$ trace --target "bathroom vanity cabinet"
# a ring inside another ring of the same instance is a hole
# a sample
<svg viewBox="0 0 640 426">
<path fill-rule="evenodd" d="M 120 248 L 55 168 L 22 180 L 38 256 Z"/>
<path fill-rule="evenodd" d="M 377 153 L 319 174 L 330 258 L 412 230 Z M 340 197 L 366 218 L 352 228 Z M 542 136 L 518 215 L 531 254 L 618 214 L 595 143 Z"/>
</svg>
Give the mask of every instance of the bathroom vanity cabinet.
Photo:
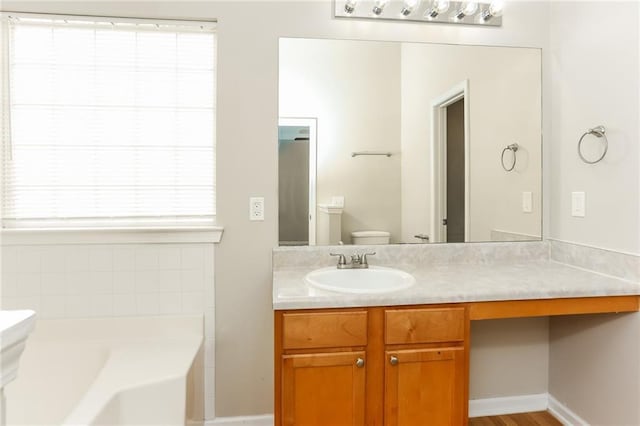
<svg viewBox="0 0 640 426">
<path fill-rule="evenodd" d="M 467 417 L 467 381 L 469 333 L 469 317 L 467 306 L 434 305 L 396 308 L 371 308 L 276 311 L 276 378 L 276 425 L 408 425 L 425 424 L 454 425 L 465 424 Z"/>
<path fill-rule="evenodd" d="M 384 309 L 384 425 L 415 425 L 419 424 L 450 425 L 466 424 L 467 414 L 466 405 L 466 372 L 468 349 L 469 321 L 466 307 L 443 307 L 421 307 L 410 309 Z"/>
<path fill-rule="evenodd" d="M 367 357 L 366 352 L 368 338 L 367 333 L 368 310 L 340 310 L 336 311 L 304 312 L 278 312 L 276 319 L 280 324 L 282 332 L 277 347 L 281 349 L 277 368 L 281 368 L 282 387 L 280 397 L 282 401 L 282 424 L 313 424 L 358 425 L 364 424 L 365 412 Z"/>
<path fill-rule="evenodd" d="M 460 425 L 468 422 L 468 403 L 470 322 L 474 320 L 638 311 L 640 305 L 638 295 L 470 302 L 464 303 L 351 308 L 284 309 L 275 311 L 275 426 L 308 425 L 361 425 L 410 426 L 423 424 L 444 425 Z"/>
<path fill-rule="evenodd" d="M 313 279 L 320 272 L 333 270 L 325 248 L 294 249 L 282 248 L 274 250 L 273 271 L 275 425 L 340 425 L 388 426 L 393 425 L 465 425 L 469 416 L 469 362 L 471 351 L 470 325 L 475 321 L 565 315 L 634 312 L 640 311 L 640 283 L 550 260 L 550 247 L 546 242 L 513 244 L 485 244 L 376 246 L 380 265 L 409 273 L 415 280 L 414 286 L 384 293 L 370 292 L 329 291 L 315 285 Z M 367 289 L 367 280 L 361 277 L 356 284 Z"/>
</svg>

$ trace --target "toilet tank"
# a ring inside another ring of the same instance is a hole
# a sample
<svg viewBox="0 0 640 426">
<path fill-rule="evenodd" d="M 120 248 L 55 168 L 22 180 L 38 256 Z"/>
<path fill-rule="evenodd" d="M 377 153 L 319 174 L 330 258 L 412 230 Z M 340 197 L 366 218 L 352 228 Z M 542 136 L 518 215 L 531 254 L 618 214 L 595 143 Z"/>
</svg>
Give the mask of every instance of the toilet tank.
<svg viewBox="0 0 640 426">
<path fill-rule="evenodd" d="M 352 244 L 357 245 L 370 245 L 389 244 L 390 240 L 390 233 L 386 231 L 355 231 L 351 233 L 352 240 Z"/>
</svg>

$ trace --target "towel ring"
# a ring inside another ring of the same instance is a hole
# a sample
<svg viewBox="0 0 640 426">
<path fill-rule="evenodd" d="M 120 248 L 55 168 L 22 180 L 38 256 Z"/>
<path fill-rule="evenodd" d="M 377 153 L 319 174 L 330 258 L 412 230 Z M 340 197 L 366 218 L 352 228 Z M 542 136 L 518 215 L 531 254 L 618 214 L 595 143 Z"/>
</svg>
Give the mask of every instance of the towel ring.
<svg viewBox="0 0 640 426">
<path fill-rule="evenodd" d="M 608 148 L 608 140 L 606 136 L 606 130 L 604 126 L 601 125 L 594 128 L 588 130 L 583 134 L 579 140 L 578 147 L 577 146 L 579 156 L 582 161 L 588 164 L 594 164 L 599 162 L 606 156 Z M 593 135 L 599 138 L 603 138 L 604 144 L 604 150 L 601 156 L 597 159 L 593 161 L 588 160 L 583 156 L 582 149 L 582 145 L 583 139 L 588 135 Z"/>
<path fill-rule="evenodd" d="M 517 160 L 516 155 L 517 150 L 518 151 L 519 147 L 520 146 L 516 143 L 509 145 L 502 150 L 501 159 L 501 164 L 504 170 L 508 172 L 512 171 L 515 168 Z M 507 151 L 512 151 L 513 153 L 513 162 L 510 168 L 508 168 L 505 164 L 504 156 Z"/>
</svg>

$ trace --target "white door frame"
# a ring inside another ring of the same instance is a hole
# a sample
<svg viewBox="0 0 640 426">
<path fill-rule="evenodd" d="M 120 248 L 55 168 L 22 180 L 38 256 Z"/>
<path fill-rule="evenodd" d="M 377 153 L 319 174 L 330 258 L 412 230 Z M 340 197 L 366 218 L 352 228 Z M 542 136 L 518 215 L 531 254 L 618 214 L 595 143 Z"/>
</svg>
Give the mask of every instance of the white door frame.
<svg viewBox="0 0 640 426">
<path fill-rule="evenodd" d="M 309 232 L 308 230 L 309 245 L 316 245 L 316 219 L 317 213 L 316 208 L 316 192 L 317 170 L 317 118 L 295 117 L 281 117 L 278 122 L 278 126 L 297 126 L 309 128 L 309 201 Z"/>
<path fill-rule="evenodd" d="M 430 233 L 432 237 L 431 242 L 446 242 L 446 228 L 442 223 L 443 218 L 447 217 L 446 184 L 446 147 L 447 140 L 446 123 L 447 107 L 461 99 L 464 99 L 464 143 L 465 165 L 465 242 L 469 241 L 470 191 L 470 111 L 469 80 L 467 79 L 457 84 L 441 95 L 433 99 L 431 103 L 431 136 L 430 140 L 431 162 L 431 216 Z"/>
</svg>

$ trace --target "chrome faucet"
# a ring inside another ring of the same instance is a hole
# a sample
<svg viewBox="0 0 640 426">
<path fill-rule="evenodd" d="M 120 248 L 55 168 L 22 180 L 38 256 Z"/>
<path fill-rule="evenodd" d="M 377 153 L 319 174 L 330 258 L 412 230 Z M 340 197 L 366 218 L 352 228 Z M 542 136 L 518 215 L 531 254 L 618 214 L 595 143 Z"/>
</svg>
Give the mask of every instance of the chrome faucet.
<svg viewBox="0 0 640 426">
<path fill-rule="evenodd" d="M 351 261 L 347 264 L 346 258 L 344 254 L 334 253 L 330 253 L 331 256 L 337 256 L 338 258 L 337 269 L 365 269 L 369 267 L 368 263 L 367 256 L 376 255 L 375 251 L 370 253 L 365 253 L 361 254 L 355 253 L 351 256 Z"/>
</svg>

